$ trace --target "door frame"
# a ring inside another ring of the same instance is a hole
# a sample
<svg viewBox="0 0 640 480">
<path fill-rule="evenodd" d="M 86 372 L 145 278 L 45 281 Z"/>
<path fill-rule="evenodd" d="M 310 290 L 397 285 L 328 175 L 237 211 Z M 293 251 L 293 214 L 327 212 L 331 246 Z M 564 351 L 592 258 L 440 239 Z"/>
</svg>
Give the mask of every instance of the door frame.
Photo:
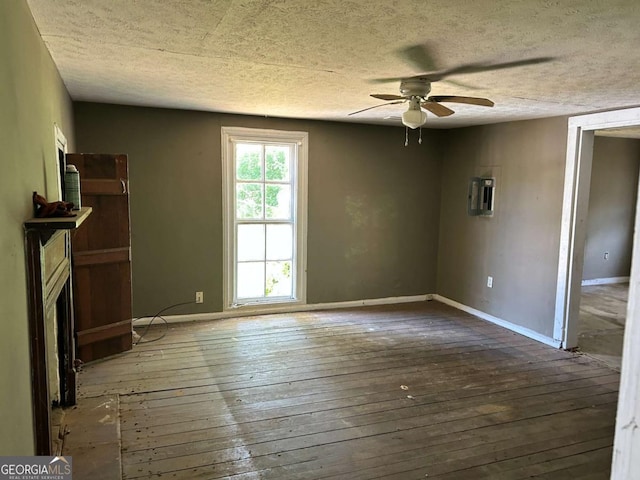
<svg viewBox="0 0 640 480">
<path fill-rule="evenodd" d="M 560 340 L 564 349 L 577 346 L 580 296 L 585 244 L 594 135 L 596 130 L 611 128 L 640 126 L 640 107 L 570 117 L 569 121 L 558 272 L 554 331 L 554 338 Z M 640 350 L 634 347 L 640 338 L 640 257 L 640 236 L 635 234 L 640 224 L 640 190 L 637 201 L 632 254 L 629 295 L 623 347 L 620 389 L 616 421 L 611 480 L 622 480 L 630 478 L 640 469 L 640 458 L 632 454 L 640 449 L 640 430 L 636 419 L 640 414 L 640 378 L 636 373 L 640 367 Z"/>
<path fill-rule="evenodd" d="M 579 309 L 585 245 L 594 136 L 596 130 L 621 127 L 640 126 L 640 107 L 578 116 L 569 118 L 564 188 L 558 268 L 554 325 L 554 339 L 560 341 L 563 348 L 569 349 L 577 347 L 579 321 Z"/>
<path fill-rule="evenodd" d="M 56 164 L 56 174 L 57 200 L 64 200 L 64 175 L 66 168 L 66 163 L 67 145 L 68 147 L 67 139 L 58 125 L 54 123 L 54 133 L 56 148 L 55 152 Z"/>
</svg>

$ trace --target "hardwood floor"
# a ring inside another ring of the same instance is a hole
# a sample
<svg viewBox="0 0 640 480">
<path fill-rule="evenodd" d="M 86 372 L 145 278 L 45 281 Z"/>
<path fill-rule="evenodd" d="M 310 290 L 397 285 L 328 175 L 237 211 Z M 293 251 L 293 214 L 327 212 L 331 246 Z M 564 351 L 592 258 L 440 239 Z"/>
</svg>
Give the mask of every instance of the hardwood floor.
<svg viewBox="0 0 640 480">
<path fill-rule="evenodd" d="M 578 347 L 580 351 L 602 362 L 619 371 L 621 367 L 624 331 L 628 299 L 629 283 L 614 284 L 583 286 L 580 303 L 580 332 L 578 340 Z"/>
<path fill-rule="evenodd" d="M 79 409 L 88 397 L 119 394 L 123 478 L 220 479 L 444 479 L 609 479 L 619 374 L 585 356 L 553 349 L 434 301 L 401 305 L 233 319 L 171 326 L 165 337 L 109 360 L 87 366 L 80 376 Z M 162 327 L 150 330 L 149 339 L 161 334 Z M 74 467 L 84 459 L 74 456 Z"/>
</svg>

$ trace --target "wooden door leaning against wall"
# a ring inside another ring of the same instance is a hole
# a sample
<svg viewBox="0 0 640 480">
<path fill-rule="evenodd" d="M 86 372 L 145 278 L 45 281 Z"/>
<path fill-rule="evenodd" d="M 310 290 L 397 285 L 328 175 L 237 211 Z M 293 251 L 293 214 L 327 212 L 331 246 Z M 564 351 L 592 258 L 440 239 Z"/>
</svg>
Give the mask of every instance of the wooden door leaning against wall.
<svg viewBox="0 0 640 480">
<path fill-rule="evenodd" d="M 87 362 L 132 349 L 131 253 L 128 184 L 128 168 L 126 155 L 95 154 L 67 154 L 66 163 L 75 165 L 80 175 L 82 206 L 91 206 L 93 211 L 84 228 L 78 231 L 72 240 L 73 262 L 75 326 L 79 359 Z"/>
</svg>

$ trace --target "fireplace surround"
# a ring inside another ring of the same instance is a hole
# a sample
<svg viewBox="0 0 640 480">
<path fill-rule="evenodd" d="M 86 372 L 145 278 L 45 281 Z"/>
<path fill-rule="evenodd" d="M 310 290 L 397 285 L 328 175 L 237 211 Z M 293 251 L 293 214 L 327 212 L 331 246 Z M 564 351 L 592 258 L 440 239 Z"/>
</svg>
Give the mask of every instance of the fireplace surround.
<svg viewBox="0 0 640 480">
<path fill-rule="evenodd" d="M 74 330 L 71 251 L 70 239 L 73 231 L 81 225 L 91 212 L 91 208 L 83 208 L 73 217 L 49 218 L 34 218 L 24 223 L 27 261 L 28 310 L 31 362 L 32 399 L 36 455 L 52 455 L 51 410 L 53 405 L 70 406 L 76 404 L 76 383 Z"/>
</svg>

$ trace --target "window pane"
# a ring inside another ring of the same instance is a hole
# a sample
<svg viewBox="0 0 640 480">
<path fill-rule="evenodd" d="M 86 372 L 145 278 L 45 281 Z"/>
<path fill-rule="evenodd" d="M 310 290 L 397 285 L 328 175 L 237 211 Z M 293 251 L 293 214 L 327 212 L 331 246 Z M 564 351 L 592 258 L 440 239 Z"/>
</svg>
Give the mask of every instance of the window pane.
<svg viewBox="0 0 640 480">
<path fill-rule="evenodd" d="M 293 257 L 293 230 L 291 224 L 287 224 L 283 225 L 266 225 L 266 232 L 267 238 L 266 257 L 267 260 L 291 260 Z"/>
<path fill-rule="evenodd" d="M 245 184 L 236 184 L 236 217 L 239 219 L 259 219 L 263 218 L 263 184 L 247 183 Z"/>
<path fill-rule="evenodd" d="M 291 187 L 288 185 L 266 185 L 266 218 L 271 219 L 291 219 Z"/>
<path fill-rule="evenodd" d="M 290 177 L 290 162 L 289 154 L 290 152 L 290 148 L 286 146 L 266 146 L 265 149 L 266 173 L 266 180 L 275 181 L 283 181 L 288 182 Z"/>
<path fill-rule="evenodd" d="M 254 144 L 236 144 L 236 178 L 240 180 L 262 180 L 262 165 L 261 158 L 262 146 Z"/>
<path fill-rule="evenodd" d="M 265 260 L 265 225 L 238 225 L 237 240 L 237 257 L 238 261 Z"/>
<path fill-rule="evenodd" d="M 237 299 L 246 298 L 264 297 L 265 291 L 264 274 L 265 262 L 251 262 L 247 263 L 237 263 Z"/>
<path fill-rule="evenodd" d="M 283 262 L 267 262 L 266 267 L 266 297 L 292 297 L 292 287 L 291 262 L 287 261 Z"/>
</svg>

